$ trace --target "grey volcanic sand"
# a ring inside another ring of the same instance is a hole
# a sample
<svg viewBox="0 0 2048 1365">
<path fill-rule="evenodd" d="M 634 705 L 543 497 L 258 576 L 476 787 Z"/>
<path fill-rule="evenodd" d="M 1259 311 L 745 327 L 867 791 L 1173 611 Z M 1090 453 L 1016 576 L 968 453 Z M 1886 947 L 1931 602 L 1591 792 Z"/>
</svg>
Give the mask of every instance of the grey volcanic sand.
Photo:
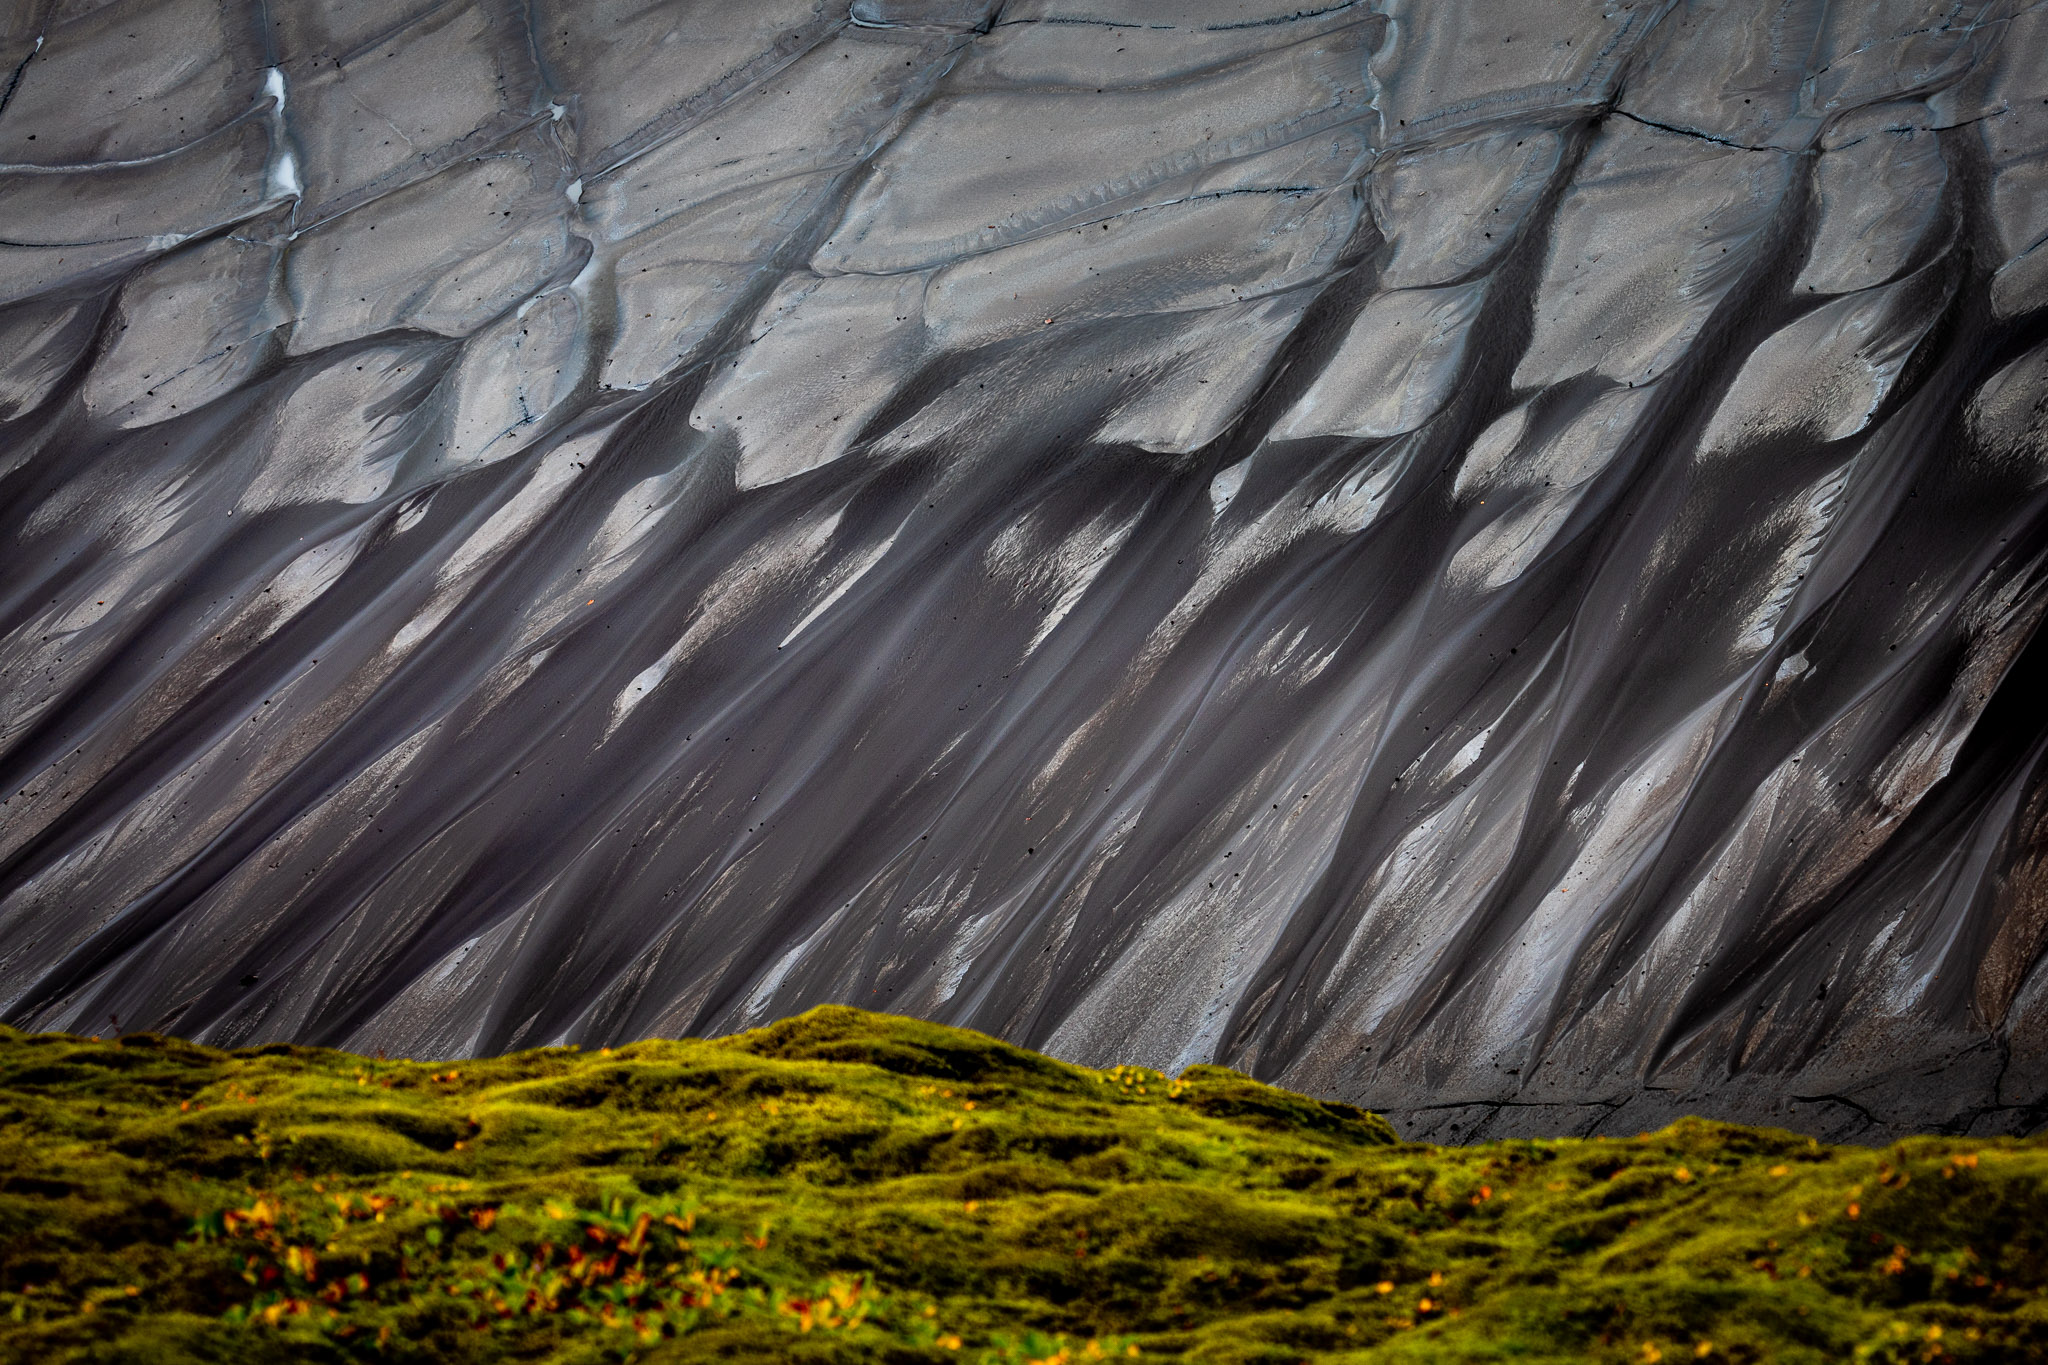
<svg viewBox="0 0 2048 1365">
<path fill-rule="evenodd" d="M 166 1029 L 225 1044 L 287 1039 L 428 1056 L 737 1029 L 832 999 L 971 1025 L 1084 1062 L 1223 1063 L 1384 1110 L 1421 1138 L 1641 1129 L 1687 1109 L 1871 1138 L 1911 1128 L 2020 1132 L 2048 1109 L 2048 4 L 1901 1 L 1405 0 L 936 0 L 454 3 L 23 0 L 0 16 L 0 1011 L 25 1027 Z"/>
</svg>

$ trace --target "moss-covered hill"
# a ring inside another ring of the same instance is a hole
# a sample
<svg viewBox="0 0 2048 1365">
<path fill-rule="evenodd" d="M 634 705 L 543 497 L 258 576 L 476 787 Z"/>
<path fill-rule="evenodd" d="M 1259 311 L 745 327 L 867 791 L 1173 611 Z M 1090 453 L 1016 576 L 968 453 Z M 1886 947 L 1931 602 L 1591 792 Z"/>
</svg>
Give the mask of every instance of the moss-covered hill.
<svg viewBox="0 0 2048 1365">
<path fill-rule="evenodd" d="M 34 1362 L 626 1360 L 1069 1361 L 1129 1357 L 1215 1361 L 2048 1360 L 2048 1143 L 1922 1139 L 1881 1151 L 1823 1147 L 1789 1134 L 1691 1121 L 1635 1140 L 1508 1142 L 1462 1149 L 1403 1145 L 1380 1119 L 1199 1066 L 1176 1080 L 1136 1069 L 1089 1072 L 967 1032 L 829 1007 L 728 1040 L 644 1043 L 596 1055 L 558 1048 L 436 1066 L 277 1046 L 230 1054 L 145 1035 L 107 1041 L 0 1033 L 0 1358 Z"/>
</svg>

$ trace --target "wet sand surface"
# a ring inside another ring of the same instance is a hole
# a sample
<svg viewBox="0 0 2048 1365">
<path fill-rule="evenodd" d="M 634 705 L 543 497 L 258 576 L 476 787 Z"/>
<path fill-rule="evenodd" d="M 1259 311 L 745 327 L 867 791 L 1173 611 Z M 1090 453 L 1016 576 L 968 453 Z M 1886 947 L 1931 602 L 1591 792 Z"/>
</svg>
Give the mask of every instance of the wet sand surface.
<svg viewBox="0 0 2048 1365">
<path fill-rule="evenodd" d="M 1938 4 L 1012 0 L 270 4 L 48 1 L 0 20 L 0 1014 L 29 1028 L 155 1028 L 235 1046 L 280 1038 L 426 1057 L 733 1030 L 834 1000 L 972 1026 L 1087 1064 L 1224 1062 L 1281 1084 L 1382 1109 L 1419 1139 L 1638 1130 L 1695 1111 L 1855 1139 L 1919 1129 L 2026 1132 L 2048 1111 L 2048 5 Z"/>
</svg>

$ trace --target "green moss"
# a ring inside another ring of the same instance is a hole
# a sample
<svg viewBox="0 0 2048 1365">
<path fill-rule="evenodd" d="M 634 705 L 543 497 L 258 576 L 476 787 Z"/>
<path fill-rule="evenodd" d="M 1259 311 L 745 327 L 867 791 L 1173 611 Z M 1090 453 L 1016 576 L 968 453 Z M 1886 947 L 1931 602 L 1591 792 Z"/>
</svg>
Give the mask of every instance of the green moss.
<svg viewBox="0 0 2048 1365">
<path fill-rule="evenodd" d="M 27 1361 L 1009 1361 L 1141 1357 L 1226 1362 L 2023 1360 L 2048 1358 L 2048 1143 L 1925 1138 L 1880 1151 L 1826 1147 L 1787 1133 L 1692 1121 L 1634 1140 L 1507 1142 L 1462 1149 L 1404 1145 L 1378 1116 L 1274 1089 L 1224 1069 L 1087 1071 L 963 1030 L 827 1007 L 727 1040 L 641 1043 L 606 1054 L 554 1048 L 438 1066 L 279 1046 L 229 1053 L 142 1035 L 110 1041 L 0 1032 L 0 1359 Z"/>
</svg>

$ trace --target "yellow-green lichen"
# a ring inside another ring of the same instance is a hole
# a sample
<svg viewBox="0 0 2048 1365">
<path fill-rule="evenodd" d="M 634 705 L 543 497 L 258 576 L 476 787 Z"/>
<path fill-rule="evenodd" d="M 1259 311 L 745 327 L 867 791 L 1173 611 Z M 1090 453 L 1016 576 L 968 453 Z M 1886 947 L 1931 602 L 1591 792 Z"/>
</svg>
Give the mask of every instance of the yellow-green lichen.
<svg viewBox="0 0 2048 1365">
<path fill-rule="evenodd" d="M 2048 1143 L 1924 1138 L 1880 1150 L 1831 1148 L 1782 1132 L 1690 1121 L 1639 1139 L 1518 1141 L 1455 1149 L 1403 1144 L 1377 1116 L 1263 1086 L 1225 1069 L 1087 1071 L 959 1029 L 826 1007 L 750 1034 L 583 1052 L 556 1048 L 434 1066 L 279 1045 L 231 1053 L 144 1035 L 109 1041 L 0 1032 L 0 1359 L 41 1362 L 488 1361 L 1002 1361 L 1140 1358 L 1235 1362 L 2048 1360 Z"/>
</svg>

